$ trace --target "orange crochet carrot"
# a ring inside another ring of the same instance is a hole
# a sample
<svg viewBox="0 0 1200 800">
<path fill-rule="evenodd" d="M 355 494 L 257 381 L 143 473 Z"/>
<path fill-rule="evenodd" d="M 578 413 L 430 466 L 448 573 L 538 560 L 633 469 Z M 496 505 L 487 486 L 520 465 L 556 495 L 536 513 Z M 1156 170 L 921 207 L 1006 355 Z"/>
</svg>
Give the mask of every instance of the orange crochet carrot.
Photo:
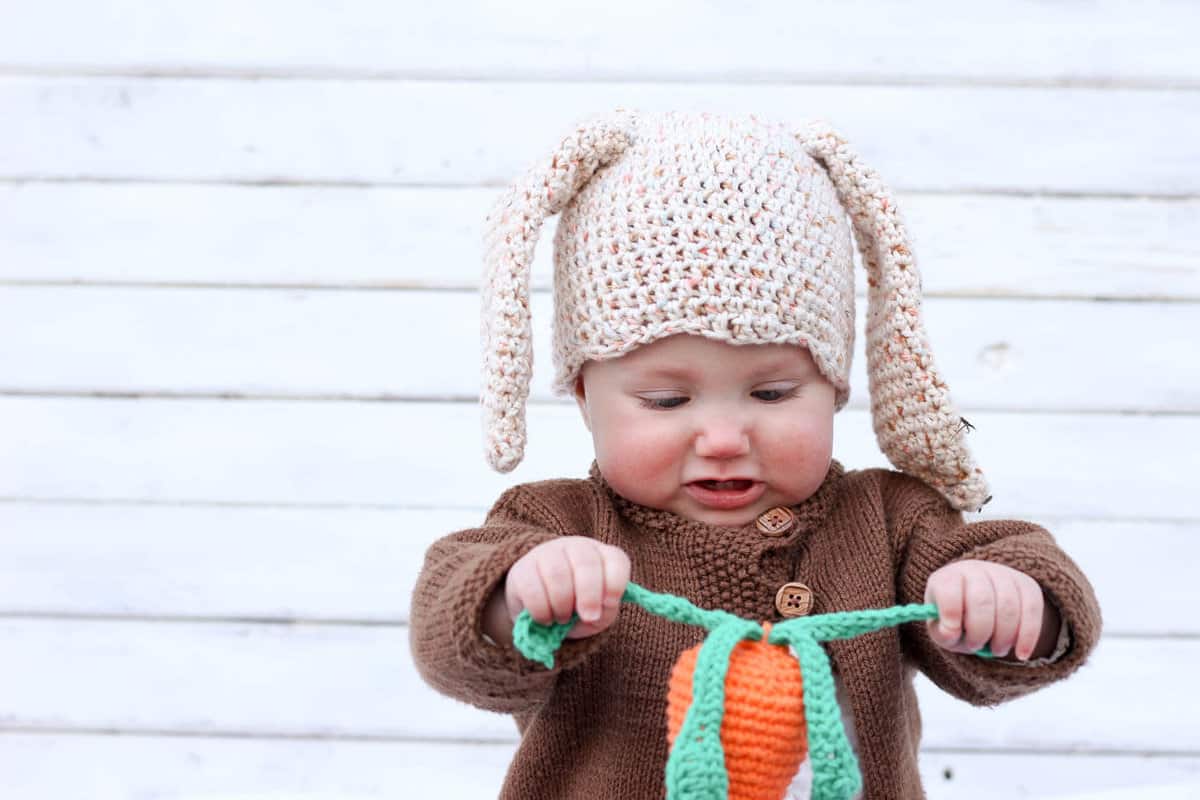
<svg viewBox="0 0 1200 800">
<path fill-rule="evenodd" d="M 765 623 L 762 641 L 741 641 L 733 648 L 725 684 L 725 711 L 720 733 L 729 781 L 729 800 L 754 800 L 783 797 L 807 752 L 807 745 L 800 666 L 789 647 L 766 643 L 771 626 Z M 693 676 L 700 644 L 681 654 L 670 676 L 667 714 L 669 742 L 674 744 L 692 700 Z"/>
<path fill-rule="evenodd" d="M 841 721 L 832 666 L 821 643 L 858 636 L 894 626 L 939 618 L 934 604 L 910 604 L 878 609 L 832 612 L 760 625 L 723 611 L 698 608 L 684 597 L 650 591 L 630 581 L 621 599 L 667 619 L 708 628 L 707 645 L 681 654 L 670 678 L 667 720 L 671 747 L 664 774 L 668 800 L 722 797 L 738 800 L 772 800 L 782 797 L 811 745 L 820 756 L 812 762 L 812 800 L 846 800 L 862 790 L 862 775 Z M 555 654 L 576 621 L 539 626 L 525 608 L 514 622 L 513 639 L 518 650 L 527 658 L 553 669 Z M 802 703 L 804 690 L 810 695 L 807 711 Z M 986 648 L 975 655 L 994 658 Z"/>
</svg>

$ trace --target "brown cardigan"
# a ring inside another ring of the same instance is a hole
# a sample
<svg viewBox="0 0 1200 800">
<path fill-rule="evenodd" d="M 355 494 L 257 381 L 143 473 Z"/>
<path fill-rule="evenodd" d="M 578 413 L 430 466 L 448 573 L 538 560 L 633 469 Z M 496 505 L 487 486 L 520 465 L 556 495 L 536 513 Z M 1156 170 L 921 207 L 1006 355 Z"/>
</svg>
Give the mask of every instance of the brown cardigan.
<svg viewBox="0 0 1200 800">
<path fill-rule="evenodd" d="M 592 462 L 589 478 L 548 480 L 513 486 L 498 499 L 481 527 L 452 533 L 431 545 L 414 591 L 410 633 L 413 656 L 422 677 L 440 692 L 484 709 L 513 715 L 522 737 L 499 797 L 506 799 L 662 798 L 665 792 L 667 678 L 679 653 L 703 639 L 703 629 L 668 621 L 626 604 L 613 626 L 595 637 L 565 642 L 551 671 L 482 636 L 485 604 L 512 564 L 535 545 L 559 535 L 587 535 L 624 549 L 631 558 L 632 580 L 654 591 L 682 595 L 698 605 L 768 622 L 782 619 L 774 605 L 779 586 L 797 580 L 814 590 L 814 614 L 923 602 L 927 577 L 941 565 L 963 558 L 982 558 L 1019 569 L 1037 580 L 1061 612 L 1071 639 L 1066 652 L 1051 664 L 1032 667 L 952 653 L 934 645 L 920 622 L 825 645 L 851 704 L 866 800 L 902 800 L 925 797 L 916 765 L 921 724 L 912 678 L 918 668 L 945 691 L 976 705 L 993 705 L 1025 694 L 1064 677 L 1079 667 L 1096 644 L 1101 626 L 1100 610 L 1088 579 L 1040 525 L 1015 520 L 965 522 L 930 486 L 902 473 L 878 468 L 848 472 L 835 459 L 823 484 L 813 496 L 793 507 L 798 522 L 781 538 L 766 537 L 753 522 L 737 528 L 715 526 L 632 503 L 614 492 Z"/>
</svg>

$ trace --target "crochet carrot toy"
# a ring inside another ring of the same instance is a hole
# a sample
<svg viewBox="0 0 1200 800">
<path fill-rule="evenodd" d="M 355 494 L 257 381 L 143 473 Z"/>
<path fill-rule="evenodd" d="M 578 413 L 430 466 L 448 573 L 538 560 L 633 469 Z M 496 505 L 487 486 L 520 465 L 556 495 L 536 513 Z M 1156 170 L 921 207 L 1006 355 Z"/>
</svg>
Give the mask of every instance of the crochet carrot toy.
<svg viewBox="0 0 1200 800">
<path fill-rule="evenodd" d="M 720 723 L 720 734 L 729 784 L 729 798 L 782 798 L 807 751 L 807 746 L 801 673 L 791 652 L 784 646 L 771 644 L 760 639 L 739 641 L 730 655 L 725 684 L 725 711 Z M 686 720 L 686 714 L 692 706 L 696 665 L 702 645 L 697 645 L 681 654 L 671 675 L 668 696 L 668 741 L 673 744 Z M 763 633 L 769 634 L 770 624 L 763 624 Z"/>
<path fill-rule="evenodd" d="M 702 610 L 679 596 L 654 593 L 630 581 L 622 599 L 673 621 L 702 626 L 709 631 L 704 643 L 681 654 L 670 679 L 668 706 L 668 738 L 672 745 L 666 768 L 667 800 L 759 800 L 782 797 L 808 751 L 812 753 L 812 800 L 846 800 L 861 789 L 861 772 L 842 725 L 830 663 L 820 642 L 852 637 L 904 623 L 938 618 L 935 604 L 914 604 L 883 609 L 828 613 L 762 625 L 719 610 Z M 524 609 L 514 623 L 514 644 L 524 656 L 552 668 L 555 653 L 576 621 L 541 626 Z M 992 657 L 986 649 L 977 655 Z"/>
</svg>

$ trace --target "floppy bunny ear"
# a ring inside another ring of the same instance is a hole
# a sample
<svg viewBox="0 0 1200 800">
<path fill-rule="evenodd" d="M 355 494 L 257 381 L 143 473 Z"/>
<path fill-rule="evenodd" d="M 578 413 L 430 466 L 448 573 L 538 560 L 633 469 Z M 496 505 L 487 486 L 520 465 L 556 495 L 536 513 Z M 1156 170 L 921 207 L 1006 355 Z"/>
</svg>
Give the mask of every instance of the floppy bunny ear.
<svg viewBox="0 0 1200 800">
<path fill-rule="evenodd" d="M 823 120 L 816 120 L 795 134 L 807 152 L 826 169 L 852 222 L 856 240 L 868 277 L 868 317 L 866 323 L 866 353 L 873 426 L 879 445 L 893 465 L 933 486 L 958 510 L 978 510 L 990 498 L 983 472 L 976 466 L 964 440 L 966 426 L 951 402 L 948 389 L 936 368 L 921 314 L 921 283 L 908 235 L 893 197 L 874 170 L 863 163 L 844 138 Z"/>
<path fill-rule="evenodd" d="M 627 114 L 620 108 L 615 114 L 595 117 L 580 123 L 548 157 L 538 162 L 504 192 L 486 218 L 484 236 L 485 269 L 482 290 L 481 340 L 483 355 L 481 398 L 487 462 L 497 471 L 510 472 L 523 458 L 526 441 L 525 409 L 532 375 L 532 338 L 529 294 L 530 274 L 535 247 L 546 219 L 559 212 L 599 168 L 615 160 L 630 143 Z"/>
</svg>

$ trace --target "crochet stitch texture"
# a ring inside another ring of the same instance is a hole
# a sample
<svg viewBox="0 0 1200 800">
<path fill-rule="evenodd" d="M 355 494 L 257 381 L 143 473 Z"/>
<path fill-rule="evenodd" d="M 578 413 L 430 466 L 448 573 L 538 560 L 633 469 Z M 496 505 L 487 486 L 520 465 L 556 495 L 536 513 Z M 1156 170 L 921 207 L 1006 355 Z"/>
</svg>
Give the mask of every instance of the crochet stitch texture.
<svg viewBox="0 0 1200 800">
<path fill-rule="evenodd" d="M 666 769 L 667 800 L 766 800 L 783 795 L 789 772 L 773 796 L 759 793 L 777 768 L 794 771 L 798 763 L 783 763 L 784 752 L 774 764 L 756 765 L 749 786 L 741 785 L 739 794 L 731 794 L 723 740 L 727 683 L 733 653 L 743 640 L 759 641 L 765 637 L 771 645 L 789 645 L 796 651 L 803 680 L 804 729 L 791 730 L 790 737 L 807 737 L 813 772 L 811 800 L 845 800 L 863 788 L 858 763 L 845 734 L 835 696 L 835 685 L 830 661 L 819 642 L 849 638 L 904 623 L 938 618 L 936 605 L 916 604 L 848 612 L 837 612 L 788 620 L 766 627 L 723 611 L 699 609 L 681 596 L 654 593 L 630 581 L 622 599 L 671 620 L 705 627 L 710 632 L 696 655 L 691 704 L 671 750 Z M 554 654 L 578 619 L 576 614 L 569 623 L 536 624 L 527 608 L 515 619 L 513 631 L 514 645 L 523 655 L 552 669 Z M 992 657 L 986 649 L 977 655 Z M 757 701 L 769 705 L 770 699 Z"/>
<path fill-rule="evenodd" d="M 728 795 L 731 800 L 755 800 L 784 796 L 808 751 L 803 699 L 803 682 L 795 658 L 787 648 L 759 639 L 739 640 L 730 654 L 725 684 L 725 708 L 720 724 L 720 736 L 728 779 Z M 693 686 L 702 645 L 697 645 L 681 653 L 672 671 L 668 686 L 667 722 L 669 743 L 675 744 L 693 705 Z M 763 623 L 764 633 L 769 631 L 770 623 Z M 718 765 L 711 765 L 710 770 L 715 771 Z"/>
<path fill-rule="evenodd" d="M 585 360 L 616 358 L 645 343 L 676 334 L 695 334 L 734 344 L 792 344 L 807 347 L 820 371 L 836 387 L 836 411 L 847 404 L 855 331 L 853 235 L 867 273 L 866 353 L 873 428 L 881 449 L 896 468 L 926 481 L 959 510 L 977 510 L 989 499 L 988 486 L 964 442 L 965 430 L 934 361 L 921 316 L 921 280 L 897 204 L 879 177 L 827 123 L 817 120 L 795 128 L 760 118 L 677 112 L 646 113 L 620 109 L 580 122 L 547 159 L 538 161 L 497 200 L 485 223 L 481 331 L 484 364 L 481 385 L 486 460 L 498 471 L 508 472 L 522 460 L 526 444 L 525 408 L 533 369 L 529 285 L 534 250 L 546 218 L 561 213 L 554 241 L 554 392 L 568 395 Z"/>
<path fill-rule="evenodd" d="M 749 620 L 778 622 L 777 589 L 786 582 L 802 579 L 814 592 L 813 614 L 922 602 L 930 573 L 959 558 L 979 558 L 1009 566 L 1033 576 L 1060 611 L 1070 633 L 1058 658 L 1035 666 L 968 657 L 938 647 L 920 622 L 824 645 L 837 677 L 837 695 L 863 779 L 863 798 L 881 800 L 922 796 L 918 759 L 921 731 L 914 677 L 918 671 L 951 697 L 977 705 L 997 705 L 1072 675 L 1093 653 L 1102 627 L 1101 614 L 1088 579 L 1041 525 L 1021 520 L 987 519 L 966 523 L 932 488 L 909 476 L 883 469 L 845 470 L 835 460 L 821 488 L 794 507 L 797 522 L 784 537 L 766 537 L 753 521 L 739 527 L 711 525 L 622 499 L 591 463 L 587 479 L 557 478 L 520 484 L 505 491 L 480 523 L 440 538 L 429 550 L 413 592 L 409 642 L 420 676 L 436 690 L 489 712 L 510 715 L 522 736 L 499 793 L 506 800 L 594 800 L 598 797 L 659 797 L 670 752 L 667 724 L 668 681 L 679 655 L 704 639 L 705 628 L 670 621 L 640 607 L 624 606 L 612 626 L 594 636 L 564 641 L 550 670 L 482 635 L 483 612 L 514 562 L 537 545 L 560 536 L 585 535 L 629 553 L 634 581 Z M 794 788 L 807 790 L 812 774 L 806 766 Z"/>
</svg>

